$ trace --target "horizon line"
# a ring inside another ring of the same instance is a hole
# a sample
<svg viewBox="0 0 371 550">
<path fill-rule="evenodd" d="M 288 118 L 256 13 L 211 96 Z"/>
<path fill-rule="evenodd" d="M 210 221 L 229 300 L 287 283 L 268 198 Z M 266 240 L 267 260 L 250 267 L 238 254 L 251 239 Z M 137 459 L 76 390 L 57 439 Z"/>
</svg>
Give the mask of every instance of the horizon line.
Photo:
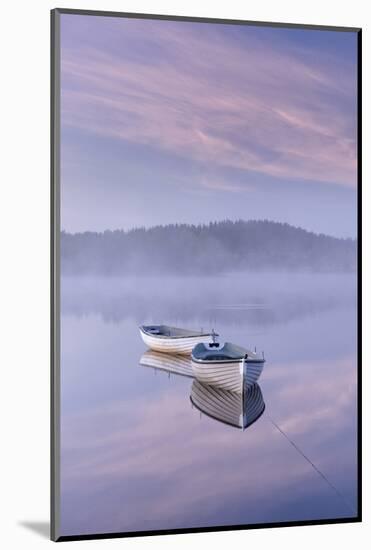
<svg viewBox="0 0 371 550">
<path fill-rule="evenodd" d="M 306 229 L 300 226 L 291 224 L 287 222 L 282 222 L 271 220 L 267 218 L 259 219 L 252 218 L 247 220 L 242 218 L 234 220 L 227 218 L 225 219 L 206 222 L 192 223 L 188 223 L 184 222 L 180 223 L 174 222 L 176 223 L 157 224 L 150 226 L 140 225 L 134 226 L 129 229 L 120 228 L 112 229 L 96 230 L 88 229 L 81 231 L 72 232 L 65 229 L 61 228 L 60 233 L 72 236 L 87 234 L 95 234 L 114 233 L 118 232 L 126 234 L 136 231 L 148 231 L 159 228 L 166 229 L 164 228 L 186 227 L 205 228 L 215 224 L 219 225 L 227 223 L 234 224 L 242 223 L 246 224 L 251 223 L 267 223 L 275 225 L 287 226 L 294 229 L 303 231 L 306 233 L 318 236 L 323 236 L 334 239 L 340 240 L 357 242 L 357 237 L 343 237 L 331 235 L 323 232 L 318 232 Z"/>
</svg>

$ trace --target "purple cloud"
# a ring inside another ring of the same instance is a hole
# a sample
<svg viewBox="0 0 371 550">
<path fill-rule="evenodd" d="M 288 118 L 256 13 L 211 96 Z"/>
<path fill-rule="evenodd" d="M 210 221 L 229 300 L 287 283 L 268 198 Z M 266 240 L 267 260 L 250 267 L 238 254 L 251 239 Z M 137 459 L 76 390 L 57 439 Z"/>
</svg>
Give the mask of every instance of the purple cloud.
<svg viewBox="0 0 371 550">
<path fill-rule="evenodd" d="M 94 133 L 145 145 L 204 163 L 259 172 L 270 176 L 325 181 L 351 186 L 356 184 L 355 99 L 355 69 L 345 64 L 343 68 L 327 53 L 320 58 L 306 55 L 298 51 L 259 39 L 248 27 L 244 27 L 244 42 L 234 40 L 233 32 L 225 28 L 156 21 L 106 20 L 99 25 L 110 46 L 103 47 L 96 37 L 97 21 L 90 20 L 85 22 L 79 47 L 68 35 L 69 20 L 62 29 L 62 124 Z M 135 56 L 136 49 L 142 54 Z"/>
</svg>

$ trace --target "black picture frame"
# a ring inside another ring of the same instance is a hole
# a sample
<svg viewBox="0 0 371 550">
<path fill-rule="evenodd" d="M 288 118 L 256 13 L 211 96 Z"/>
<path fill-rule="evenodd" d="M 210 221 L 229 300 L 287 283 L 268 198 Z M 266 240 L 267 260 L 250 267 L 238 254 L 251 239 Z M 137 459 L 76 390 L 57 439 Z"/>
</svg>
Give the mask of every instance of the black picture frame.
<svg viewBox="0 0 371 550">
<path fill-rule="evenodd" d="M 51 203 L 50 209 L 51 213 L 50 251 L 51 257 L 51 313 L 50 317 L 51 367 L 51 421 L 50 425 L 51 451 L 50 457 L 51 465 L 51 494 L 50 511 L 51 539 L 58 542 L 65 541 L 100 539 L 208 532 L 229 531 L 296 526 L 355 523 L 362 521 L 362 258 L 361 254 L 362 248 L 362 29 L 354 27 L 342 27 L 308 24 L 278 23 L 257 21 L 134 13 L 57 8 L 51 11 L 51 185 L 50 189 Z M 59 535 L 59 510 L 60 488 L 59 464 L 60 444 L 60 18 L 62 14 L 172 21 L 183 21 L 205 23 L 305 29 L 314 30 L 352 32 L 357 33 L 357 383 L 357 453 L 358 513 L 356 517 L 334 518 L 303 521 L 285 521 L 285 522 L 219 526 L 195 528 L 152 530 L 129 532 L 116 532 L 63 536 Z"/>
</svg>

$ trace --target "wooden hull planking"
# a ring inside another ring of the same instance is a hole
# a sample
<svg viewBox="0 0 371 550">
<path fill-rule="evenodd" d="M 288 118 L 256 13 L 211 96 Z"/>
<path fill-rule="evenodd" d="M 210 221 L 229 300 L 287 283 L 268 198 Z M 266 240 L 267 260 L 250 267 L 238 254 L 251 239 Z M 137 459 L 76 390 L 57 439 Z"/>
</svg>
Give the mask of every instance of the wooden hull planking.
<svg viewBox="0 0 371 550">
<path fill-rule="evenodd" d="M 263 369 L 264 363 L 254 363 L 243 359 L 238 361 L 222 362 L 204 362 L 192 360 L 192 368 L 195 376 L 200 382 L 234 392 L 242 393 L 243 389 L 253 385 L 257 382 Z"/>
<path fill-rule="evenodd" d="M 192 359 L 192 366 L 195 377 L 204 384 L 213 386 L 238 393 L 242 393 L 243 387 L 243 378 L 244 360 L 225 362 L 219 362 L 215 363 L 209 362 L 197 362 Z"/>
<path fill-rule="evenodd" d="M 185 337 L 175 337 L 169 338 L 163 337 L 159 337 L 155 335 L 150 335 L 140 330 L 141 337 L 146 346 L 155 351 L 166 353 L 186 355 L 190 355 L 195 345 L 199 343 L 206 343 L 210 341 L 210 335 Z"/>
</svg>

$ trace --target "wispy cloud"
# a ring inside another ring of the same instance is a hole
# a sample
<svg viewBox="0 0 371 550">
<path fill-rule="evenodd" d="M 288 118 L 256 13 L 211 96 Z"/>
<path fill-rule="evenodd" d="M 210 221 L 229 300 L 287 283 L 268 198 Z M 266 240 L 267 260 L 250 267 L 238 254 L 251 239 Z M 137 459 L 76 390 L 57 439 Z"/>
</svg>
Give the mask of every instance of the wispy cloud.
<svg viewBox="0 0 371 550">
<path fill-rule="evenodd" d="M 107 44 L 102 46 L 96 41 L 95 20 L 84 31 L 85 38 L 78 48 L 69 39 L 67 23 L 62 41 L 62 123 L 101 135 L 138 143 L 209 165 L 253 171 L 280 178 L 316 180 L 354 186 L 356 181 L 355 111 L 355 67 L 339 66 L 328 54 L 320 58 L 301 54 L 286 45 L 280 47 L 249 35 L 249 27 L 244 28 L 244 41 L 236 40 L 234 34 L 220 27 L 216 29 L 189 24 L 143 21 L 104 21 Z"/>
<path fill-rule="evenodd" d="M 225 191 L 238 193 L 240 192 L 249 191 L 252 187 L 245 184 L 239 184 L 219 179 L 212 178 L 212 179 L 207 178 L 205 179 L 201 179 L 199 183 L 203 187 L 207 189 L 211 189 L 217 191 L 225 192 Z"/>
</svg>

